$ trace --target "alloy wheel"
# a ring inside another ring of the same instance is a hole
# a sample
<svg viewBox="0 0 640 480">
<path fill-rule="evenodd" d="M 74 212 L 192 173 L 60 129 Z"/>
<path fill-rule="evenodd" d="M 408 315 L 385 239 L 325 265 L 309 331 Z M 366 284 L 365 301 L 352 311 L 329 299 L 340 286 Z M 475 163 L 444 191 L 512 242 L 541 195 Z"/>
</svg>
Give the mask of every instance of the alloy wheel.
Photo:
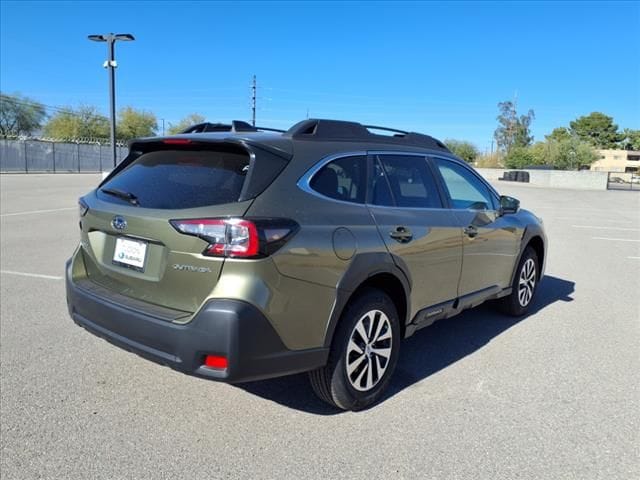
<svg viewBox="0 0 640 480">
<path fill-rule="evenodd" d="M 523 265 L 520 274 L 518 286 L 518 299 L 521 307 L 526 307 L 530 302 L 534 293 L 536 278 L 536 269 L 535 262 L 532 258 L 528 258 Z"/>
<path fill-rule="evenodd" d="M 346 371 L 349 382 L 353 388 L 359 391 L 369 391 L 381 380 L 389 364 L 392 350 L 392 330 L 390 321 L 386 314 L 379 310 L 371 310 L 362 316 L 356 324 L 350 336 L 346 351 Z"/>
</svg>

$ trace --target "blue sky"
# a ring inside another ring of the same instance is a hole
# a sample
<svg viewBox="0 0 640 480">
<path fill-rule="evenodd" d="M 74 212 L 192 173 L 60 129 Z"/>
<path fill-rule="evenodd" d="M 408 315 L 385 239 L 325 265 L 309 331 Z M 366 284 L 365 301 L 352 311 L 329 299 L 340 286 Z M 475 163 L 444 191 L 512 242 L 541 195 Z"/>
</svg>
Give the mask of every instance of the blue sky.
<svg viewBox="0 0 640 480">
<path fill-rule="evenodd" d="M 8 93 L 19 92 L 51 106 L 94 105 L 107 113 L 107 75 L 101 66 L 106 56 L 106 46 L 85 40 L 88 33 L 131 32 L 137 41 L 116 45 L 118 108 L 128 105 L 152 111 L 167 124 L 195 111 L 215 122 L 250 118 L 250 84 L 253 73 L 258 78 L 258 125 L 285 128 L 307 116 L 345 119 L 429 133 L 440 138 L 470 139 L 483 150 L 488 149 L 496 126 L 497 102 L 517 97 L 519 111 L 535 110 L 533 130 L 536 139 L 577 117 L 598 110 L 612 116 L 621 127 L 640 129 L 640 2 L 471 2 L 467 3 L 375 2 L 22 2 L 1 1 L 0 23 L 0 90 Z"/>
</svg>

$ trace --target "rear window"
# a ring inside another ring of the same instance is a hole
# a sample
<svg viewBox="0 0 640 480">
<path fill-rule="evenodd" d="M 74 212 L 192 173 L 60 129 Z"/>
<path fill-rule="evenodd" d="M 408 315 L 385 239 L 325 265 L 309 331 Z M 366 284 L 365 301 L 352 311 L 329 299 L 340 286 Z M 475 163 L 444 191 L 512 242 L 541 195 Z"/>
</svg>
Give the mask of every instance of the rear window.
<svg viewBox="0 0 640 480">
<path fill-rule="evenodd" d="M 230 148 L 213 151 L 209 150 L 165 150 L 143 153 L 121 172 L 104 184 L 98 192 L 99 199 L 117 203 L 127 203 L 127 200 L 99 191 L 109 189 L 124 192 L 135 196 L 140 207 L 159 209 L 182 209 L 237 202 L 249 169 L 249 155 L 239 149 Z"/>
</svg>

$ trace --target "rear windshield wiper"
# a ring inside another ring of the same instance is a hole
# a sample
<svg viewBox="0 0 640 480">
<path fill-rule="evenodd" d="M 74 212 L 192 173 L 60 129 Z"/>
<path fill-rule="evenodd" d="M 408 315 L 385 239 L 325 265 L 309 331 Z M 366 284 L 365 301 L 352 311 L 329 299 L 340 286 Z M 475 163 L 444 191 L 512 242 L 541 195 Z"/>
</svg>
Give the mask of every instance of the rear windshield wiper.
<svg viewBox="0 0 640 480">
<path fill-rule="evenodd" d="M 106 194 L 112 195 L 127 201 L 133 205 L 139 206 L 138 198 L 134 194 L 120 190 L 112 188 L 103 188 L 99 190 Z"/>
</svg>

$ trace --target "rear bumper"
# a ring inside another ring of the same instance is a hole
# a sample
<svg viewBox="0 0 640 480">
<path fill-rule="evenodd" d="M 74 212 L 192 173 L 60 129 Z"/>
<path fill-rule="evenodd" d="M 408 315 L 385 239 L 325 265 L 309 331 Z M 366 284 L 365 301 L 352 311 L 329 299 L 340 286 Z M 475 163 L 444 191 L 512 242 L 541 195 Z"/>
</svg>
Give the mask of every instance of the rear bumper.
<svg viewBox="0 0 640 480">
<path fill-rule="evenodd" d="M 297 351 L 287 349 L 269 322 L 259 310 L 250 304 L 235 300 L 212 300 L 205 304 L 188 324 L 176 324 L 144 311 L 134 309 L 101 296 L 72 281 L 71 260 L 66 266 L 66 280 L 67 302 L 70 315 L 76 324 L 117 346 L 184 373 L 226 382 L 242 382 L 287 375 L 315 369 L 326 364 L 328 349 L 323 348 Z M 227 369 L 215 369 L 202 366 L 207 354 L 227 357 L 228 363 Z"/>
</svg>

